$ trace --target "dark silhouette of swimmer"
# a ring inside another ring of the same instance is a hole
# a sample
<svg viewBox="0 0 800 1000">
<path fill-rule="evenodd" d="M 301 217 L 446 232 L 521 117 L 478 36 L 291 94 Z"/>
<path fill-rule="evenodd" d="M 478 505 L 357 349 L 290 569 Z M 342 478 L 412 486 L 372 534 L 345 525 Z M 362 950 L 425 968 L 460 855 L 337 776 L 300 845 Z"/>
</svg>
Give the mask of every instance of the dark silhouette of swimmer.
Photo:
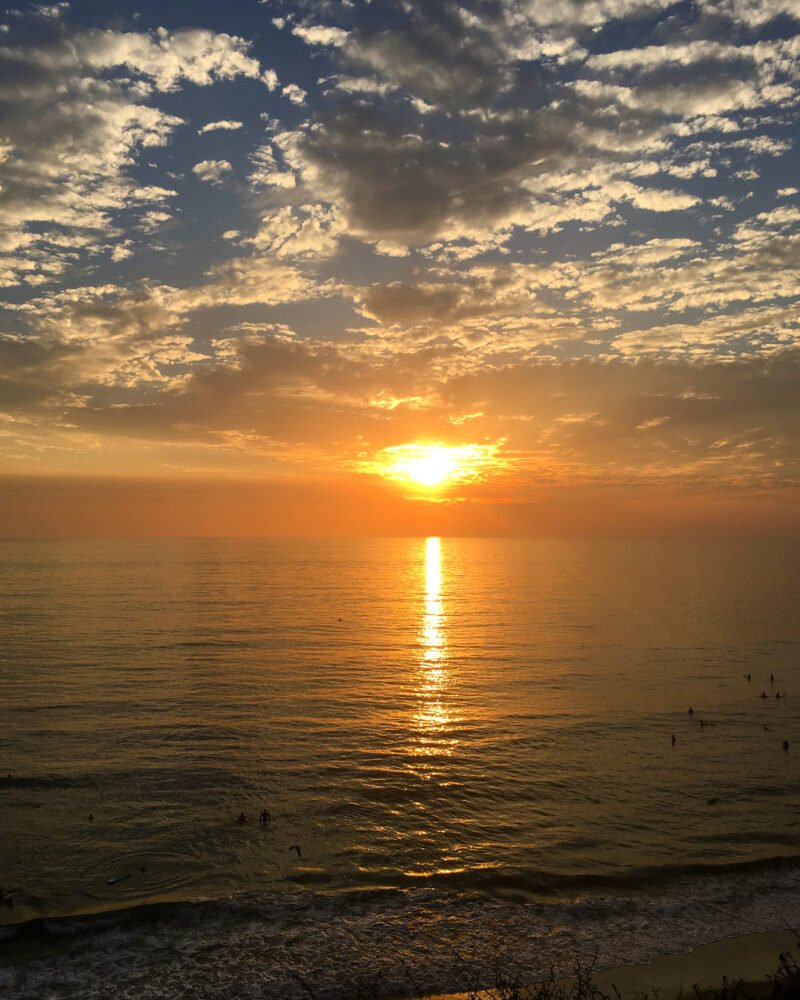
<svg viewBox="0 0 800 1000">
<path fill-rule="evenodd" d="M 90 813 L 88 817 L 89 821 L 93 821 L 94 818 L 93 813 Z"/>
<path fill-rule="evenodd" d="M 762 729 L 766 732 L 772 732 L 772 731 L 768 726 L 764 725 Z"/>
<path fill-rule="evenodd" d="M 773 673 L 770 673 L 770 683 L 773 684 L 774 684 L 775 680 L 774 675 Z"/>
<path fill-rule="evenodd" d="M 694 711 L 692 707 L 690 706 L 688 710 L 688 715 L 691 716 L 694 714 Z"/>
<path fill-rule="evenodd" d="M 788 753 L 789 749 L 789 744 L 788 740 L 784 740 L 783 743 L 783 748 L 784 752 Z"/>
<path fill-rule="evenodd" d="M 750 673 L 747 673 L 742 675 L 750 684 L 752 678 Z"/>
<path fill-rule="evenodd" d="M 677 741 L 675 735 L 673 734 L 671 738 L 671 743 L 673 747 L 675 746 Z"/>
<path fill-rule="evenodd" d="M 271 816 L 270 812 L 266 809 L 262 809 L 262 810 L 259 816 L 259 824 L 263 826 L 271 824 Z"/>
<path fill-rule="evenodd" d="M 245 823 L 247 818 L 243 811 L 242 811 L 237 818 L 236 822 L 241 824 Z"/>
<path fill-rule="evenodd" d="M 292 845 L 289 847 L 289 851 L 296 851 L 298 858 L 302 859 L 301 849 L 299 845 Z"/>
<path fill-rule="evenodd" d="M 767 696 L 766 692 L 762 690 L 761 694 L 760 692 L 759 698 L 760 698 L 763 700 L 767 698 Z"/>
<path fill-rule="evenodd" d="M 776 692 L 775 697 L 778 701 L 779 699 L 787 697 L 788 692 L 784 692 L 782 695 L 780 692 Z"/>
</svg>

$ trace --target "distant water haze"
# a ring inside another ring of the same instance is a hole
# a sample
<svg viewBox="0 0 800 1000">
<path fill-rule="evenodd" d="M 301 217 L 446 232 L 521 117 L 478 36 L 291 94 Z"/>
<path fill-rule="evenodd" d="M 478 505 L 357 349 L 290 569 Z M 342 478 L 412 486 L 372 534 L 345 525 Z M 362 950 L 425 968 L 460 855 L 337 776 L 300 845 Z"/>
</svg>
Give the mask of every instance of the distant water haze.
<svg viewBox="0 0 800 1000">
<path fill-rule="evenodd" d="M 704 899 L 721 930 L 769 929 L 797 916 L 800 751 L 799 616 L 800 548 L 796 543 L 596 542 L 429 538 L 382 540 L 206 540 L 3 543 L 0 582 L 3 698 L 0 764 L 0 869 L 5 887 L 20 888 L 14 907 L 0 908 L 2 924 L 168 902 L 248 900 L 275 909 L 370 899 L 376 923 L 423 903 L 433 915 L 455 905 L 475 907 L 462 932 L 478 931 L 481 906 L 511 908 L 518 927 L 558 936 L 591 916 L 597 941 L 623 933 L 615 922 L 637 898 L 653 910 L 628 928 L 627 960 L 658 953 L 701 934 Z M 257 822 L 263 807 L 272 815 L 266 827 Z"/>
</svg>

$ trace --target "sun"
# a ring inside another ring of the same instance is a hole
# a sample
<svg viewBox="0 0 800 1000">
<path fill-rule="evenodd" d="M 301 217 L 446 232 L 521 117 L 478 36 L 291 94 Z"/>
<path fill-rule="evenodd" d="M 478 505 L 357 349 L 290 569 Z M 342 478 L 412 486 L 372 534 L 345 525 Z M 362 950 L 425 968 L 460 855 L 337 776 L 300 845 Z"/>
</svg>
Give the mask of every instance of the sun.
<svg viewBox="0 0 800 1000">
<path fill-rule="evenodd" d="M 412 481 L 427 487 L 436 487 L 441 485 L 451 478 L 458 465 L 458 458 L 452 453 L 457 450 L 436 445 L 422 447 L 419 455 L 399 458 L 396 465 L 396 470 Z"/>
<path fill-rule="evenodd" d="M 364 463 L 362 468 L 391 480 L 407 484 L 429 494 L 435 494 L 445 491 L 448 486 L 473 482 L 482 479 L 500 464 L 496 455 L 498 445 L 447 445 L 440 442 L 415 442 L 386 448 L 369 461 Z"/>
</svg>

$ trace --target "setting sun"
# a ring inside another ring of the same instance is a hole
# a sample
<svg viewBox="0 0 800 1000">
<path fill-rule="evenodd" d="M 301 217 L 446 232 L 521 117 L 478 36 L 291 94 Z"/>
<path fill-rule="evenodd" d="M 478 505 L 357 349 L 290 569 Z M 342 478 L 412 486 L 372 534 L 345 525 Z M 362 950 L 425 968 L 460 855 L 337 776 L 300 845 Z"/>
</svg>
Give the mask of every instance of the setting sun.
<svg viewBox="0 0 800 1000">
<path fill-rule="evenodd" d="M 363 464 L 365 470 L 392 480 L 413 485 L 435 493 L 449 485 L 472 482 L 485 478 L 490 472 L 506 466 L 497 456 L 498 444 L 487 445 L 471 444 L 455 446 L 446 445 L 436 442 L 417 442 L 388 448 L 380 452 L 374 460 Z"/>
<path fill-rule="evenodd" d="M 428 446 L 420 449 L 420 454 L 399 459 L 396 468 L 408 478 L 422 485 L 432 487 L 439 486 L 449 479 L 458 468 L 459 460 L 455 453 L 458 449 L 448 448 L 441 446 Z"/>
</svg>

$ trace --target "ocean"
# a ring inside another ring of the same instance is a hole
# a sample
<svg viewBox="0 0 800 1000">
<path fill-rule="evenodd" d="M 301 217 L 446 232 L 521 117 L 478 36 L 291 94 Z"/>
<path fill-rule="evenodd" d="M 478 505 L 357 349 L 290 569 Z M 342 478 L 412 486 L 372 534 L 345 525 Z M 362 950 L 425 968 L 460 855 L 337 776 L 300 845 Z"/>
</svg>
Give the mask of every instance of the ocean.
<svg viewBox="0 0 800 1000">
<path fill-rule="evenodd" d="M 800 925 L 800 543 L 581 540 L 405 539 L 215 539 L 0 542 L 0 883 L 11 901 L 0 901 L 0 991 L 14 998 L 316 997 L 321 1000 L 459 990 L 568 972 L 576 960 L 608 966 L 652 959 L 725 936 Z"/>
</svg>

